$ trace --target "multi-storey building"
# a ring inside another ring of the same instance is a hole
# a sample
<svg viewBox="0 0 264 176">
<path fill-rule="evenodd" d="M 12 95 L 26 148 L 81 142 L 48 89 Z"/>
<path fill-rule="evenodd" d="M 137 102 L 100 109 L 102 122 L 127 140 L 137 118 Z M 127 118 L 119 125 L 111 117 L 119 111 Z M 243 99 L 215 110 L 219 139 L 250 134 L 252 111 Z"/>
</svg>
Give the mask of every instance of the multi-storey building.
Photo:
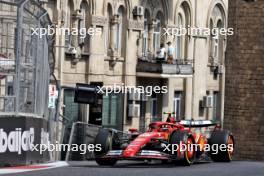
<svg viewBox="0 0 264 176">
<path fill-rule="evenodd" d="M 167 35 L 164 29 L 181 27 L 204 28 L 227 28 L 227 12 L 228 4 L 227 0 L 116 0 L 49 0 L 43 1 L 43 6 L 47 9 L 54 24 L 59 28 L 87 28 L 93 28 L 97 31 L 101 31 L 99 35 L 88 35 L 84 38 L 80 35 L 57 35 L 55 43 L 55 54 L 56 60 L 55 75 L 62 86 L 73 86 L 77 83 L 85 83 L 103 86 L 119 85 L 126 86 L 167 86 L 168 93 L 162 94 L 153 94 L 142 99 L 135 94 L 118 94 L 104 95 L 100 105 L 94 106 L 78 105 L 73 102 L 73 92 L 67 89 L 63 93 L 63 102 L 62 110 L 65 116 L 74 121 L 78 120 L 126 130 L 130 127 L 145 128 L 148 122 L 166 117 L 162 112 L 174 111 L 178 119 L 213 119 L 223 121 L 223 116 L 225 84 L 225 54 L 226 38 L 222 36 L 208 35 L 183 35 L 179 36 Z M 155 58 L 161 43 L 165 44 L 170 41 L 175 50 L 173 65 L 158 62 Z"/>
</svg>

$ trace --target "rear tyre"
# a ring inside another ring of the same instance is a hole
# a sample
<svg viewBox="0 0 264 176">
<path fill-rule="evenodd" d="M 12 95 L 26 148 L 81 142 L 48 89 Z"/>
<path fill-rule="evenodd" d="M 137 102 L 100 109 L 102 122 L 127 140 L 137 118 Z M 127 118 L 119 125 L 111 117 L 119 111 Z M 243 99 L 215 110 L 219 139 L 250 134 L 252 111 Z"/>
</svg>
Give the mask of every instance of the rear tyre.
<svg viewBox="0 0 264 176">
<path fill-rule="evenodd" d="M 195 159 L 195 152 L 192 144 L 194 144 L 194 140 L 192 136 L 188 133 L 184 131 L 177 131 L 179 130 L 175 131 L 171 134 L 170 139 L 169 141 L 171 145 L 175 144 L 180 147 L 181 144 L 185 144 L 186 146 L 192 146 L 191 148 L 187 147 L 187 149 L 186 150 L 181 152 L 179 149 L 176 154 L 177 160 L 174 161 L 175 164 L 179 164 L 187 166 L 189 166 L 193 164 Z M 192 150 L 189 150 L 190 148 Z"/>
<path fill-rule="evenodd" d="M 234 138 L 232 134 L 230 132 L 226 131 L 216 131 L 212 132 L 209 142 L 209 143 L 211 147 L 210 154 L 211 159 L 215 162 L 228 162 L 232 161 L 232 157 L 234 152 Z M 218 152 L 212 151 L 213 145 L 218 145 Z M 227 147 L 226 150 L 220 150 L 220 146 L 222 145 L 223 147 L 224 145 Z"/>
<path fill-rule="evenodd" d="M 100 144 L 101 146 L 101 151 L 96 151 L 94 152 L 95 158 L 95 160 L 98 165 L 107 166 L 111 166 L 115 165 L 117 161 L 116 159 L 108 158 L 103 158 L 103 156 L 109 152 L 112 148 L 113 143 L 112 134 L 108 129 L 101 129 L 97 135 L 95 139 L 95 144 Z"/>
</svg>

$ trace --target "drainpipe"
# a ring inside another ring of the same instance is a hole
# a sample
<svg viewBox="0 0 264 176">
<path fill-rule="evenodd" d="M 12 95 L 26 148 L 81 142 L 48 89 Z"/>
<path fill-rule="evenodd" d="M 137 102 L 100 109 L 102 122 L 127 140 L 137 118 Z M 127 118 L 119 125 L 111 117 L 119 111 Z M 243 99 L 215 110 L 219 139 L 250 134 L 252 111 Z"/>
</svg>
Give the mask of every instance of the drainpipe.
<svg viewBox="0 0 264 176">
<path fill-rule="evenodd" d="M 195 102 L 194 104 L 195 98 L 194 99 L 195 92 L 194 94 L 195 90 L 195 72 L 196 56 L 196 38 L 194 38 L 194 42 L 193 57 L 193 65 L 194 71 L 192 81 L 192 111 L 191 115 L 192 119 L 196 118 L 194 116 L 194 106 Z M 198 24 L 197 23 L 198 18 L 197 15 L 197 6 L 198 0 L 196 0 L 195 3 L 195 18 L 194 27 L 197 27 Z"/>
</svg>

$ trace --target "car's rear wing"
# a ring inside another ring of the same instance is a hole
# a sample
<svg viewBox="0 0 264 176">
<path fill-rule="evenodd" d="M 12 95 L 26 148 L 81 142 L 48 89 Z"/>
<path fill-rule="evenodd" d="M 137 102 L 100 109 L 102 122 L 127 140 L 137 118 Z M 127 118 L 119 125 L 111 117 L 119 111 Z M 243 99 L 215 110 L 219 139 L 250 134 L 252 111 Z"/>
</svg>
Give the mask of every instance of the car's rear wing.
<svg viewBox="0 0 264 176">
<path fill-rule="evenodd" d="M 179 124 L 183 125 L 185 127 L 197 127 L 195 128 L 204 127 L 216 126 L 220 125 L 220 122 L 219 121 L 203 120 L 181 120 L 180 122 L 179 120 Z"/>
</svg>

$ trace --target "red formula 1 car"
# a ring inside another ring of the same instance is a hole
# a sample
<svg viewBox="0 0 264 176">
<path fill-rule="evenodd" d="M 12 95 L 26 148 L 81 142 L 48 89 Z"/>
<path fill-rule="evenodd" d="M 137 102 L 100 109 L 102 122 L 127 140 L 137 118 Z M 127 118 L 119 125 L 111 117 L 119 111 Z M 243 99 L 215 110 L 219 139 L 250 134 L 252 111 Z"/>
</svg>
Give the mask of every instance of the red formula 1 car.
<svg viewBox="0 0 264 176">
<path fill-rule="evenodd" d="M 129 134 L 122 133 L 115 130 L 102 128 L 97 135 L 95 141 L 96 144 L 101 144 L 102 150 L 94 153 L 96 162 L 100 165 L 107 165 L 112 166 L 119 160 L 161 160 L 165 162 L 167 161 L 189 165 L 193 164 L 195 160 L 199 159 L 204 155 L 210 156 L 213 161 L 220 162 L 228 162 L 232 160 L 232 156 L 234 152 L 234 138 L 230 132 L 221 130 L 220 125 L 211 121 L 199 121 L 189 120 L 175 122 L 170 113 L 166 122 L 154 122 L 149 125 L 148 131 L 144 133 L 140 133 L 135 129 L 131 129 Z M 208 135 L 198 132 L 201 127 L 212 128 L 212 130 Z"/>
</svg>

